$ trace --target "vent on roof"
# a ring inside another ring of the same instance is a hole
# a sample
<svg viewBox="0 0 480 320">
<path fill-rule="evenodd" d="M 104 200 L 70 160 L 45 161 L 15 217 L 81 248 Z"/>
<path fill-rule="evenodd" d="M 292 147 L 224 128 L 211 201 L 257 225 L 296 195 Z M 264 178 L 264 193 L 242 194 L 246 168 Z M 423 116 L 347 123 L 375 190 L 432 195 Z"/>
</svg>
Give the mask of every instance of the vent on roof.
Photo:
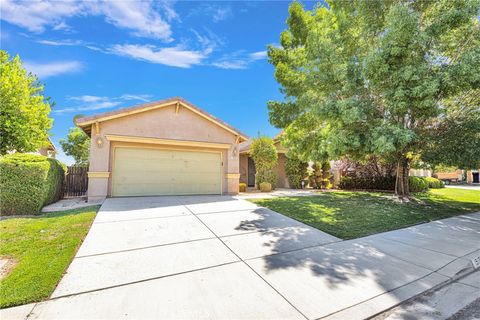
<svg viewBox="0 0 480 320">
<path fill-rule="evenodd" d="M 471 261 L 475 269 L 479 268 L 480 266 L 480 256 L 478 256 L 473 258 L 472 257 Z"/>
</svg>

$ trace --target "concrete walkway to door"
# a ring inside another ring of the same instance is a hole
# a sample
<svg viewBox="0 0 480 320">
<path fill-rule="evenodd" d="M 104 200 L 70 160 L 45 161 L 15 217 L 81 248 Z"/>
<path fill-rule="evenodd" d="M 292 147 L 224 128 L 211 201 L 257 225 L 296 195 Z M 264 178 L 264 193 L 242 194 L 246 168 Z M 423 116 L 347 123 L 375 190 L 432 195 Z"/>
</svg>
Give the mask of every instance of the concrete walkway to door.
<svg viewBox="0 0 480 320">
<path fill-rule="evenodd" d="M 148 197 L 107 199 L 102 206 L 87 237 L 50 300 L 36 304 L 27 319 L 315 319 L 322 318 L 359 319 L 376 314 L 452 278 L 461 270 L 472 266 L 469 258 L 480 255 L 480 213 L 453 218 L 349 241 L 341 240 L 270 210 L 259 207 L 247 201 L 225 196 L 179 196 L 175 197 Z"/>
</svg>

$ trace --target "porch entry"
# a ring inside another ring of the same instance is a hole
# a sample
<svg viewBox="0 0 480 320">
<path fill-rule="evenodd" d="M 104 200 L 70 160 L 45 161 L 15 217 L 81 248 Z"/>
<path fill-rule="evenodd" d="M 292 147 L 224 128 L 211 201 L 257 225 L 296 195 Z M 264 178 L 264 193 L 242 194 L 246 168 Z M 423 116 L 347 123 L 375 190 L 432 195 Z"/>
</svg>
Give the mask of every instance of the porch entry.
<svg viewBox="0 0 480 320">
<path fill-rule="evenodd" d="M 247 180 L 248 187 L 255 187 L 255 175 L 256 173 L 255 164 L 252 157 L 248 157 L 248 182 Z"/>
</svg>

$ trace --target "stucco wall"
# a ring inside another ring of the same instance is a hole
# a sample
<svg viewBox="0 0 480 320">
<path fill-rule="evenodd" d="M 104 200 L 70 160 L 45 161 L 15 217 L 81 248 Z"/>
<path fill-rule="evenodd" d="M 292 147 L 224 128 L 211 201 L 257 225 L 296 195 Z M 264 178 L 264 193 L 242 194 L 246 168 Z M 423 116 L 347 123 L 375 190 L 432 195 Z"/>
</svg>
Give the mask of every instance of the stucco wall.
<svg viewBox="0 0 480 320">
<path fill-rule="evenodd" d="M 288 179 L 285 172 L 285 163 L 286 157 L 285 159 L 285 154 L 279 152 L 278 157 L 278 161 L 276 166 L 274 170 L 277 174 L 277 187 L 280 188 L 289 188 Z"/>
<path fill-rule="evenodd" d="M 179 112 L 175 113 L 175 106 L 171 106 L 148 111 L 110 120 L 100 123 L 100 133 L 96 133 L 95 125 L 92 125 L 92 135 L 90 153 L 90 172 L 111 172 L 113 161 L 113 147 L 121 145 L 142 146 L 147 146 L 147 144 L 111 142 L 106 139 L 105 135 L 115 135 L 156 138 L 176 140 L 186 140 L 199 142 L 222 143 L 232 144 L 229 149 L 215 149 L 223 154 L 223 166 L 224 170 L 223 185 L 224 193 L 238 193 L 238 177 L 231 176 L 227 177 L 226 173 L 239 173 L 239 162 L 238 147 L 236 143 L 236 135 L 217 125 L 184 107 L 180 107 Z M 107 178 L 89 178 L 88 200 L 98 200 L 111 195 L 111 175 Z M 206 148 L 151 145 L 166 148 L 175 149 L 179 148 L 193 150 Z M 100 138 L 102 142 L 99 146 L 97 142 Z M 232 151 L 236 148 L 237 152 Z"/>
<path fill-rule="evenodd" d="M 240 155 L 239 163 L 240 181 L 240 182 L 248 184 L 248 155 L 244 154 Z"/>
</svg>

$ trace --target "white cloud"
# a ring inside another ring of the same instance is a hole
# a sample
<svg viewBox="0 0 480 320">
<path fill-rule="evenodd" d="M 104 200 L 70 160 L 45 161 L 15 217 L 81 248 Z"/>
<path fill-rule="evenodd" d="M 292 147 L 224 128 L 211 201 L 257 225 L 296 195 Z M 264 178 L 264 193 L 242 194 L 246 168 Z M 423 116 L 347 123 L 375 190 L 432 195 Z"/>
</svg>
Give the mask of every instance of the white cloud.
<svg viewBox="0 0 480 320">
<path fill-rule="evenodd" d="M 81 71 L 83 67 L 79 61 L 62 61 L 46 63 L 37 63 L 27 61 L 23 63 L 23 67 L 28 71 L 36 75 L 40 78 L 44 78 L 66 74 L 75 73 Z"/>
<path fill-rule="evenodd" d="M 212 19 L 213 22 L 217 23 L 227 19 L 233 17 L 233 12 L 231 6 L 227 5 L 220 5 L 212 3 L 200 3 L 200 5 L 192 8 L 189 12 L 187 16 L 200 16 L 206 19 Z"/>
<path fill-rule="evenodd" d="M 85 95 L 81 95 L 83 96 L 78 96 L 68 97 L 69 100 L 77 101 L 87 103 L 91 103 L 103 101 L 108 100 L 108 98 L 106 97 L 99 96 Z"/>
<path fill-rule="evenodd" d="M 13 24 L 24 28 L 32 32 L 43 32 L 46 26 L 52 25 L 54 26 L 61 25 L 65 17 L 69 17 L 79 14 L 81 11 L 81 7 L 75 1 L 30 1 L 20 2 L 9 0 L 2 0 L 1 11 L 1 19 Z"/>
<path fill-rule="evenodd" d="M 211 64 L 214 66 L 223 69 L 246 69 L 251 64 L 256 61 L 265 59 L 267 56 L 267 51 L 261 51 L 250 53 L 246 53 L 242 51 L 238 51 L 228 55 L 224 55 L 223 57 L 216 61 Z"/>
<path fill-rule="evenodd" d="M 128 101 L 133 100 L 147 102 L 151 100 L 152 96 L 153 95 L 145 94 L 138 95 L 132 94 L 123 94 L 121 97 L 120 95 L 120 99 Z"/>
<path fill-rule="evenodd" d="M 1 13 L 1 19 L 10 23 L 26 29 L 32 32 L 41 33 L 49 26 L 54 30 L 71 31 L 71 27 L 67 24 L 66 19 L 73 17 L 96 16 L 104 16 L 107 22 L 114 25 L 119 28 L 131 30 L 137 36 L 146 37 L 168 41 L 172 40 L 172 32 L 168 21 L 178 18 L 170 2 L 163 2 L 159 3 L 152 0 L 142 1 L 108 1 L 104 0 L 86 1 L 56 1 L 52 0 L 40 1 L 22 1 L 2 0 Z"/>
<path fill-rule="evenodd" d="M 252 60 L 257 60 L 266 59 L 267 57 L 267 51 L 258 51 L 260 52 L 256 52 L 249 54 L 249 55 Z"/>
<path fill-rule="evenodd" d="M 120 56 L 124 56 L 139 60 L 150 62 L 152 63 L 183 68 L 188 68 L 194 65 L 200 64 L 204 58 L 206 58 L 209 52 L 196 51 L 192 50 L 186 50 L 179 46 L 174 47 L 158 48 L 152 45 L 132 45 L 129 44 L 125 45 L 115 45 L 109 49 L 109 52 Z"/>
<path fill-rule="evenodd" d="M 231 8 L 229 6 L 227 7 L 219 7 L 214 10 L 213 16 L 212 18 L 215 23 L 225 20 L 233 16 Z"/>
<path fill-rule="evenodd" d="M 171 41 L 172 32 L 169 23 L 164 20 L 159 13 L 154 8 L 153 1 L 102 1 L 96 7 L 100 14 L 104 14 L 108 22 L 118 27 L 133 30 L 135 35 L 140 36 Z M 166 3 L 162 6 L 166 15 L 170 19 L 176 15 L 172 8 Z"/>
<path fill-rule="evenodd" d="M 48 45 L 53 46 L 78 46 L 86 44 L 83 41 L 79 40 L 63 39 L 65 40 L 37 40 L 36 42 L 40 44 Z"/>
<path fill-rule="evenodd" d="M 128 101 L 138 101 L 147 102 L 153 96 L 148 94 L 124 94 L 120 96 L 112 98 L 104 96 L 87 95 L 75 96 L 71 96 L 67 97 L 67 100 L 72 101 L 77 105 L 64 108 L 60 109 L 53 110 L 54 113 L 59 114 L 75 112 L 98 110 L 105 109 L 109 109 L 120 105 Z"/>
</svg>

